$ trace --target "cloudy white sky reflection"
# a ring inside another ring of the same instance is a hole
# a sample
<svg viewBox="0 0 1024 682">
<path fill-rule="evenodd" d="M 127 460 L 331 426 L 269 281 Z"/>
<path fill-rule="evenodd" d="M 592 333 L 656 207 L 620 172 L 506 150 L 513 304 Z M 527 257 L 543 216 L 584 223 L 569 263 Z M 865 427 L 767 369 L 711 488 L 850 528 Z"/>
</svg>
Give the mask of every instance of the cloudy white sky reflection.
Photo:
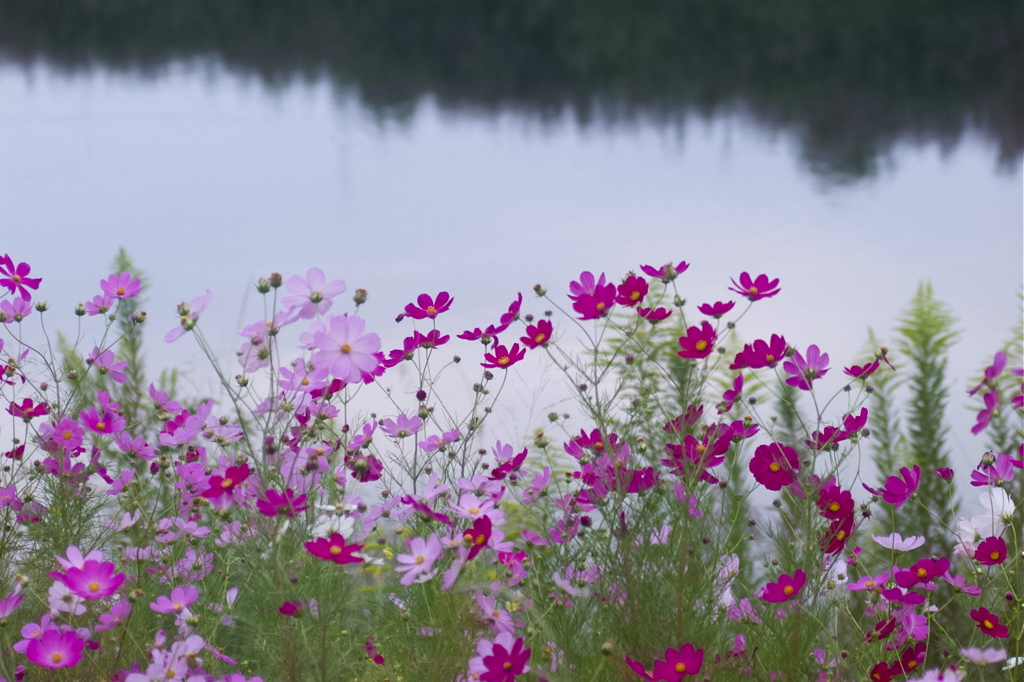
<svg viewBox="0 0 1024 682">
<path fill-rule="evenodd" d="M 50 325 L 70 329 L 72 305 L 92 297 L 119 246 L 150 276 L 148 348 L 150 368 L 203 366 L 189 338 L 167 347 L 161 337 L 175 323 L 174 305 L 211 289 L 216 297 L 204 324 L 216 349 L 230 363 L 238 329 L 261 313 L 251 282 L 268 272 L 301 273 L 313 265 L 371 293 L 364 317 L 391 347 L 410 329 L 393 324 L 393 317 L 420 292 L 450 291 L 457 301 L 441 327 L 453 333 L 492 322 L 520 290 L 528 312 L 542 312 L 529 289 L 539 281 L 560 297 L 581 270 L 603 271 L 616 280 L 639 264 L 683 260 L 692 264 L 679 283 L 691 303 L 728 299 L 729 278 L 745 270 L 781 278 L 782 295 L 755 306 L 739 330 L 747 341 L 777 331 L 801 349 L 814 342 L 832 356 L 833 371 L 823 388 L 841 387 L 841 366 L 857 359 L 870 324 L 884 337 L 922 279 L 932 280 L 937 296 L 952 307 L 963 333 L 949 367 L 953 390 L 951 445 L 965 462 L 982 454 L 962 399 L 968 384 L 1019 320 L 1022 279 L 1021 172 L 997 174 L 990 148 L 970 135 L 953 150 L 902 143 L 878 177 L 848 186 L 827 186 L 802 168 L 793 140 L 755 127 L 740 114 L 709 120 L 690 118 L 677 127 L 579 127 L 570 119 L 543 123 L 512 113 L 489 116 L 443 112 L 426 99 L 404 123 L 373 121 L 354 96 L 338 95 L 325 83 L 290 86 L 276 93 L 215 69 L 177 68 L 150 80 L 101 72 L 72 76 L 0 66 L 0 251 L 29 263 L 44 280 L 41 297 L 51 303 Z M 493 437 L 520 437 L 540 423 L 522 415 L 508 417 Z M 453 349 L 466 359 L 459 371 L 472 383 L 478 347 L 468 343 Z M 519 380 L 517 402 L 529 402 L 532 383 Z"/>
</svg>

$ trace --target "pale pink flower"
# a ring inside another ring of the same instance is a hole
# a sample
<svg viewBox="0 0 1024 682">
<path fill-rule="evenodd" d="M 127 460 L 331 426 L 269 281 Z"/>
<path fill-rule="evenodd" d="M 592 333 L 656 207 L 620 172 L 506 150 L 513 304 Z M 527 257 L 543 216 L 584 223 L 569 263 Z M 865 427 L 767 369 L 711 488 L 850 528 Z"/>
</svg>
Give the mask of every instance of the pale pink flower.
<svg viewBox="0 0 1024 682">
<path fill-rule="evenodd" d="M 381 347 L 379 336 L 374 333 L 364 334 L 365 321 L 355 316 L 342 315 L 328 318 L 326 332 L 314 332 L 314 343 L 319 350 L 310 358 L 317 369 L 326 369 L 331 375 L 348 383 L 358 383 L 362 378 L 363 374 L 373 372 L 379 365 L 377 354 Z"/>
</svg>

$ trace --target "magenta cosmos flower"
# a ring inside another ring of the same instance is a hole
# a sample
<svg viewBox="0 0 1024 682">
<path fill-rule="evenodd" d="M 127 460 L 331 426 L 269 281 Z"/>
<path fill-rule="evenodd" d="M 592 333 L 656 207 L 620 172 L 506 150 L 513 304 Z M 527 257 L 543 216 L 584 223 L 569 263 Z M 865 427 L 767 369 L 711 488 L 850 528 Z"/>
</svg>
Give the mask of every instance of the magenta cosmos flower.
<svg viewBox="0 0 1024 682">
<path fill-rule="evenodd" d="M 311 361 L 317 369 L 327 370 L 331 375 L 349 383 L 358 383 L 362 378 L 363 373 L 372 373 L 379 364 L 377 354 L 381 347 L 380 337 L 376 333 L 365 334 L 365 321 L 359 317 L 343 315 L 330 317 L 327 321 L 327 332 L 318 331 L 314 333 L 314 343 L 319 350 L 312 355 Z"/>
<path fill-rule="evenodd" d="M 72 668 L 80 661 L 84 645 L 84 641 L 73 631 L 62 632 L 56 628 L 52 628 L 43 632 L 41 636 L 32 639 L 29 643 L 25 653 L 29 660 L 35 664 L 48 669 Z"/>
<path fill-rule="evenodd" d="M 6 287 L 12 294 L 16 294 L 25 301 L 31 301 L 31 295 L 28 290 L 30 288 L 34 290 L 38 289 L 41 279 L 27 277 L 32 268 L 26 263 L 15 264 L 8 254 L 0 256 L 0 286 Z"/>
<path fill-rule="evenodd" d="M 700 672 L 703 663 L 704 649 L 694 649 L 691 643 L 686 643 L 678 649 L 666 649 L 664 659 L 654 661 L 653 670 L 648 672 L 643 665 L 627 656 L 625 658 L 626 664 L 643 679 L 655 682 L 667 681 L 678 682 L 685 676 L 696 675 Z"/>
<path fill-rule="evenodd" d="M 88 560 L 83 563 L 82 568 L 74 567 L 67 569 L 63 581 L 74 594 L 85 599 L 97 599 L 113 595 L 125 580 L 125 574 L 116 572 L 116 565 L 112 562 L 100 562 L 92 560 Z"/>
<path fill-rule="evenodd" d="M 898 508 L 908 500 L 916 492 L 920 479 L 921 471 L 919 466 L 915 465 L 912 471 L 905 466 L 900 471 L 902 478 L 892 476 L 888 478 L 882 491 L 871 488 L 865 484 L 861 484 L 866 490 Z"/>
<path fill-rule="evenodd" d="M 470 661 L 470 673 L 483 682 L 513 682 L 516 676 L 529 672 L 528 661 L 532 650 L 524 648 L 524 640 L 520 638 L 513 639 L 512 633 L 502 632 L 497 635 L 494 640 L 480 640 L 477 645 L 477 656 Z"/>
<path fill-rule="evenodd" d="M 398 554 L 396 558 L 401 565 L 396 568 L 396 572 L 405 573 L 400 582 L 406 587 L 416 582 L 424 582 L 433 576 L 431 570 L 435 561 L 444 550 L 436 534 L 432 534 L 426 541 L 419 536 L 405 541 L 410 554 Z"/>
<path fill-rule="evenodd" d="M 140 279 L 127 272 L 122 272 L 118 275 L 112 274 L 104 280 L 101 280 L 100 287 L 103 294 L 112 298 L 121 299 L 127 299 L 137 296 L 141 292 L 142 284 Z"/>
<path fill-rule="evenodd" d="M 788 347 L 784 337 L 773 334 L 767 342 L 763 340 L 756 340 L 751 344 L 745 344 L 743 349 L 736 357 L 730 369 L 741 369 L 745 368 L 756 369 L 766 367 L 773 367 L 779 362 L 785 359 Z"/>
<path fill-rule="evenodd" d="M 806 358 L 797 351 L 793 354 L 791 359 L 782 364 L 784 371 L 792 375 L 786 379 L 786 383 L 801 390 L 810 391 L 814 380 L 823 377 L 828 371 L 829 356 L 820 352 L 819 348 L 812 344 L 807 349 Z"/>
<path fill-rule="evenodd" d="M 734 286 L 729 289 L 747 298 L 751 301 L 755 301 L 774 296 L 782 290 L 778 287 L 779 279 L 770 280 L 766 275 L 762 274 L 753 280 L 747 272 L 742 272 L 739 278 L 739 284 L 735 279 L 731 280 Z"/>
<path fill-rule="evenodd" d="M 524 337 L 519 338 L 527 348 L 534 349 L 541 346 L 546 346 L 551 339 L 553 332 L 553 324 L 548 320 L 541 319 L 536 324 L 527 326 Z"/>
<path fill-rule="evenodd" d="M 296 496 L 292 488 L 287 488 L 283 494 L 273 489 L 267 489 L 264 494 L 264 499 L 258 499 L 256 503 L 258 511 L 263 515 L 268 517 L 285 516 L 290 518 L 308 509 L 307 496 L 303 494 Z"/>
<path fill-rule="evenodd" d="M 453 302 L 454 299 L 446 291 L 442 291 L 436 297 L 432 298 L 425 293 L 418 296 L 416 304 L 409 303 L 405 308 L 405 314 L 414 319 L 436 318 L 436 316 L 448 310 Z"/>
<path fill-rule="evenodd" d="M 247 464 L 244 463 L 238 466 L 228 467 L 223 476 L 217 475 L 211 476 L 208 482 L 208 488 L 202 494 L 203 497 L 208 498 L 218 497 L 225 494 L 231 494 L 237 486 L 244 482 L 249 476 L 251 471 Z"/>
<path fill-rule="evenodd" d="M 1007 554 L 1007 544 L 1001 537 L 995 536 L 991 536 L 982 541 L 978 546 L 975 552 L 974 558 L 979 564 L 986 565 L 997 565 L 1001 564 L 1005 561 Z"/>
<path fill-rule="evenodd" d="M 769 490 L 778 491 L 793 482 L 799 469 L 799 457 L 794 449 L 779 443 L 771 443 L 757 448 L 748 468 L 755 479 Z"/>
<path fill-rule="evenodd" d="M 719 319 L 733 309 L 735 302 L 730 301 L 728 302 L 717 302 L 713 304 L 703 304 L 698 306 L 698 310 L 704 314 L 714 318 Z"/>
<path fill-rule="evenodd" d="M 642 302 L 649 291 L 649 286 L 646 279 L 631 275 L 626 278 L 624 282 L 618 286 L 617 291 L 616 303 L 629 307 L 635 306 Z"/>
<path fill-rule="evenodd" d="M 713 351 L 717 337 L 714 329 L 708 321 L 703 321 L 701 327 L 691 327 L 687 329 L 687 333 L 679 338 L 678 342 L 682 350 L 676 352 L 680 357 L 690 359 L 699 359 L 708 357 Z"/>
<path fill-rule="evenodd" d="M 492 349 L 490 353 L 485 353 L 484 358 L 485 362 L 480 365 L 485 368 L 497 368 L 506 369 L 524 358 L 526 353 L 526 348 L 520 348 L 519 343 L 514 343 L 511 348 L 501 345 L 497 345 Z"/>
<path fill-rule="evenodd" d="M 780 603 L 785 602 L 797 596 L 804 585 L 806 581 L 806 574 L 802 569 L 798 569 L 792 577 L 788 575 L 784 574 L 780 576 L 778 581 L 773 583 L 769 583 L 762 589 L 761 598 L 765 601 L 771 603 Z"/>
<path fill-rule="evenodd" d="M 581 315 L 580 319 L 585 320 L 597 319 L 608 314 L 614 305 L 616 297 L 616 288 L 614 284 L 606 283 L 605 275 L 602 273 L 596 282 L 592 273 L 586 271 L 581 273 L 580 280 L 570 283 L 570 292 L 569 297 L 573 302 L 573 309 Z"/>
<path fill-rule="evenodd" d="M 325 313 L 331 308 L 334 297 L 345 292 L 346 288 L 345 282 L 341 280 L 326 281 L 325 273 L 321 269 L 314 267 L 307 271 L 305 278 L 295 274 L 289 278 L 285 286 L 293 295 L 284 297 L 281 302 L 285 307 L 299 307 L 299 318 L 310 319 Z"/>
<path fill-rule="evenodd" d="M 985 634 L 995 638 L 1008 638 L 1008 627 L 1000 623 L 999 617 L 992 613 L 987 609 L 983 607 L 981 608 L 972 610 L 970 613 L 971 618 L 977 623 L 979 629 Z"/>
<path fill-rule="evenodd" d="M 650 277 L 661 279 L 664 283 L 668 283 L 687 270 L 689 266 L 688 262 L 682 261 L 677 264 L 669 263 L 657 268 L 650 265 L 641 265 L 641 270 Z"/>
<path fill-rule="evenodd" d="M 353 544 L 347 545 L 344 536 L 334 531 L 329 538 L 320 538 L 306 542 L 304 546 L 309 553 L 316 557 L 339 564 L 357 563 L 364 562 L 363 558 L 355 556 L 355 552 L 362 550 L 364 545 Z"/>
</svg>

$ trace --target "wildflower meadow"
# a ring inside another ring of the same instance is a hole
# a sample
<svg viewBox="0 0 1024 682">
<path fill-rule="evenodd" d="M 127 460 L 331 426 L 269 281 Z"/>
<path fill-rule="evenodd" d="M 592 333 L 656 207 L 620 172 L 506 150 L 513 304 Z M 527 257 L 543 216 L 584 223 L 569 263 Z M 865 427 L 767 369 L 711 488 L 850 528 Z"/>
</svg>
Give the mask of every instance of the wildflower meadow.
<svg viewBox="0 0 1024 682">
<path fill-rule="evenodd" d="M 394 309 L 402 345 L 388 348 L 359 312 L 377 302 L 324 270 L 269 275 L 255 283 L 265 312 L 241 328 L 235 363 L 223 366 L 203 334 L 205 317 L 238 310 L 198 287 L 173 311 L 144 311 L 145 279 L 123 253 L 73 311 L 47 309 L 45 264 L 0 257 L 0 518 L 0 680 L 431 682 L 765 680 L 1024 680 L 1024 404 L 1020 322 L 983 352 L 975 385 L 949 387 L 943 368 L 956 337 L 951 314 L 922 284 L 886 347 L 872 335 L 862 357 L 836 358 L 812 339 L 743 336 L 746 311 L 785 295 L 784 282 L 763 273 L 721 273 L 721 301 L 687 301 L 687 262 L 640 266 L 620 278 L 584 271 L 558 297 L 539 286 L 495 303 L 493 317 L 471 330 L 452 329 L 445 320 L 459 296 L 414 290 Z M 523 441 L 502 443 L 487 434 L 512 376 L 533 355 L 561 378 L 572 407 L 541 416 Z M 156 325 L 160 343 L 198 343 L 220 388 L 209 396 L 186 391 L 178 369 L 145 376 L 142 329 Z M 952 461 L 944 409 L 975 405 L 973 470 Z M 833 393 L 822 391 L 825 375 L 843 378 Z"/>
</svg>

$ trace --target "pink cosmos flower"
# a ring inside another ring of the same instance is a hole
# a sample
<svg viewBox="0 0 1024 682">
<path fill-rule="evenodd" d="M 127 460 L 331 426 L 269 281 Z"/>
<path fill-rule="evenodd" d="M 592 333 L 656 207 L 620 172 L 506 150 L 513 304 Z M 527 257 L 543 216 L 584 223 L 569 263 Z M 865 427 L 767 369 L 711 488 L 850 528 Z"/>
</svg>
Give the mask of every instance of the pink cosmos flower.
<svg viewBox="0 0 1024 682">
<path fill-rule="evenodd" d="M 385 665 L 385 660 L 382 655 L 381 656 L 373 643 L 375 639 L 374 637 L 370 637 L 365 643 L 366 654 L 368 658 L 378 665 L 381 666 Z"/>
<path fill-rule="evenodd" d="M 971 429 L 971 434 L 976 435 L 988 427 L 994 414 L 998 412 L 1000 395 L 998 389 L 993 389 L 983 395 L 984 408 L 977 414 L 976 424 Z"/>
<path fill-rule="evenodd" d="M 377 369 L 379 360 L 376 354 L 381 348 L 380 338 L 376 333 L 364 334 L 365 321 L 355 316 L 331 316 L 327 321 L 327 332 L 314 332 L 314 343 L 319 350 L 313 354 L 311 360 L 317 369 L 326 369 L 331 375 L 349 383 L 356 383 L 362 380 L 363 373 L 370 373 Z"/>
<path fill-rule="evenodd" d="M 21 298 L 16 298 L 11 301 L 5 300 L 0 301 L 0 323 L 6 324 L 12 322 L 20 323 L 32 312 L 33 308 L 29 300 Z"/>
<path fill-rule="evenodd" d="M 674 280 L 680 274 L 686 271 L 690 265 L 686 262 L 682 261 L 677 264 L 668 263 L 658 268 L 650 265 L 641 265 L 641 270 L 650 277 L 654 277 L 660 279 L 666 284 Z"/>
<path fill-rule="evenodd" d="M 425 293 L 418 296 L 417 301 L 415 305 L 411 303 L 405 307 L 405 314 L 414 319 L 423 319 L 427 318 L 434 319 L 438 315 L 449 310 L 454 299 L 446 291 L 442 291 L 434 299 Z"/>
<path fill-rule="evenodd" d="M 975 664 L 982 665 L 998 663 L 1007 659 L 1007 653 L 1005 649 L 999 649 L 991 648 L 981 649 L 974 647 L 961 649 L 961 654 Z"/>
<path fill-rule="evenodd" d="M 432 452 L 443 448 L 457 441 L 461 435 L 458 429 L 454 429 L 441 435 L 434 435 L 430 436 L 424 441 L 418 443 L 419 447 L 426 452 Z"/>
<path fill-rule="evenodd" d="M 783 367 L 784 371 L 792 375 L 785 380 L 787 384 L 794 386 L 801 390 L 810 391 L 814 380 L 823 377 L 828 371 L 829 356 L 820 352 L 817 346 L 812 344 L 807 350 L 806 360 L 798 351 L 793 354 L 791 360 L 784 362 Z"/>
<path fill-rule="evenodd" d="M 748 468 L 756 480 L 769 490 L 778 491 L 790 484 L 796 479 L 796 473 L 799 469 L 799 457 L 794 449 L 779 443 L 758 446 Z"/>
<path fill-rule="evenodd" d="M 68 588 L 77 596 L 86 599 L 99 599 L 114 594 L 124 581 L 126 577 L 124 573 L 116 573 L 116 565 L 112 562 L 101 562 L 88 560 L 83 563 L 82 568 L 74 567 L 67 569 L 63 579 Z"/>
<path fill-rule="evenodd" d="M 102 351 L 97 347 L 95 347 L 86 359 L 86 364 L 95 366 L 101 375 L 109 375 L 113 381 L 120 384 L 126 381 L 127 377 L 124 371 L 127 367 L 127 361 L 117 362 L 114 352 L 109 349 Z"/>
<path fill-rule="evenodd" d="M 484 358 L 485 362 L 481 363 L 482 367 L 491 369 L 496 368 L 506 369 L 524 358 L 526 353 L 526 348 L 520 348 L 519 343 L 514 343 L 510 349 L 503 345 L 495 345 L 490 353 L 485 353 Z"/>
<path fill-rule="evenodd" d="M 992 365 L 986 368 L 983 375 L 983 379 L 979 384 L 969 391 L 969 395 L 973 396 L 980 390 L 986 386 L 992 386 L 994 381 L 1001 375 L 1005 368 L 1007 363 L 1007 356 L 1005 352 L 1000 351 L 995 354 Z"/>
<path fill-rule="evenodd" d="M 982 460 L 977 469 L 971 472 L 971 485 L 977 487 L 989 485 L 1002 486 L 1013 479 L 1015 468 L 1024 468 L 1024 461 L 1017 459 L 1002 453 L 995 455 L 994 460 L 990 452 Z"/>
<path fill-rule="evenodd" d="M 26 302 L 31 302 L 31 295 L 28 290 L 30 288 L 34 290 L 38 289 L 41 279 L 27 277 L 32 268 L 26 263 L 15 264 L 8 254 L 0 256 L 0 286 L 6 287 L 12 294 L 16 294 Z"/>
<path fill-rule="evenodd" d="M 414 435 L 417 433 L 422 426 L 422 422 L 421 418 L 415 415 L 411 417 L 404 414 L 399 414 L 395 419 L 387 418 L 381 426 L 381 431 L 388 437 L 399 439 Z"/>
<path fill-rule="evenodd" d="M 359 563 L 365 560 L 355 555 L 355 553 L 363 549 L 365 545 L 352 544 L 346 546 L 345 537 L 335 531 L 329 538 L 319 538 L 305 543 L 306 550 L 315 557 L 341 565 L 351 563 Z"/>
<path fill-rule="evenodd" d="M 59 446 L 70 452 L 81 446 L 84 432 L 76 420 L 65 418 L 52 427 L 48 437 Z"/>
<path fill-rule="evenodd" d="M 109 311 L 113 306 L 113 299 L 105 295 L 96 295 L 91 301 L 84 303 L 85 312 L 90 316 L 102 315 Z"/>
<path fill-rule="evenodd" d="M 131 613 L 132 607 L 131 603 L 126 600 L 113 604 L 109 613 L 104 613 L 99 616 L 99 621 L 95 628 L 96 632 L 101 632 L 109 630 L 123 623 Z"/>
<path fill-rule="evenodd" d="M 1008 627 L 1000 623 L 999 617 L 992 613 L 986 608 L 982 608 L 971 610 L 970 616 L 977 624 L 980 631 L 989 636 L 996 638 L 1008 638 Z"/>
<path fill-rule="evenodd" d="M 797 596 L 804 585 L 806 581 L 806 575 L 802 569 L 798 569 L 792 577 L 786 574 L 780 576 L 778 581 L 773 583 L 769 583 L 762 588 L 761 597 L 764 601 L 771 603 L 780 603 L 785 602 Z"/>
<path fill-rule="evenodd" d="M 155 612 L 163 614 L 180 613 L 197 601 L 199 594 L 197 589 L 193 586 L 186 586 L 184 587 L 174 587 L 171 592 L 170 596 L 160 595 L 155 601 L 150 604 L 150 608 Z"/>
<path fill-rule="evenodd" d="M 182 302 L 178 305 L 177 310 L 179 317 L 179 325 L 168 332 L 165 336 L 165 343 L 172 343 L 187 332 L 192 331 L 198 322 L 199 317 L 206 309 L 212 299 L 212 293 L 208 289 L 205 294 L 194 299 L 189 303 Z"/>
<path fill-rule="evenodd" d="M 892 476 L 887 479 L 884 489 L 879 491 L 862 484 L 865 489 L 874 495 L 881 497 L 886 502 L 893 504 L 896 509 L 903 505 L 916 491 L 920 481 L 921 471 L 919 465 L 914 465 L 913 471 L 906 467 L 900 468 L 901 478 Z"/>
<path fill-rule="evenodd" d="M 117 434 L 124 430 L 126 423 L 125 419 L 116 412 L 110 409 L 104 409 L 100 412 L 95 406 L 91 406 L 79 413 L 79 420 L 85 428 L 95 433 L 104 434 Z"/>
<path fill-rule="evenodd" d="M 122 272 L 118 275 L 112 274 L 100 283 L 100 288 L 104 295 L 117 299 L 126 299 L 135 297 L 141 292 L 142 284 L 140 279 L 127 272 Z"/>
<path fill-rule="evenodd" d="M 617 291 L 616 303 L 629 307 L 633 307 L 641 303 L 649 291 L 649 285 L 645 279 L 632 275 L 626 278 L 624 282 L 618 286 Z"/>
<path fill-rule="evenodd" d="M 72 668 L 80 662 L 85 642 L 72 630 L 62 632 L 56 628 L 45 630 L 40 637 L 32 639 L 24 653 L 32 663 L 48 669 Z"/>
<path fill-rule="evenodd" d="M 898 533 L 893 533 L 888 536 L 872 536 L 873 540 L 881 546 L 892 551 L 903 552 L 911 551 L 922 546 L 925 542 L 925 538 L 921 536 L 910 536 L 905 539 Z"/>
<path fill-rule="evenodd" d="M 264 499 L 257 499 L 256 504 L 258 511 L 266 517 L 284 516 L 291 518 L 310 507 L 306 504 L 307 496 L 304 494 L 297 496 L 291 488 L 287 488 L 282 495 L 273 489 L 267 489 L 264 494 Z"/>
<path fill-rule="evenodd" d="M 13 416 L 22 418 L 25 422 L 29 422 L 33 418 L 49 414 L 48 404 L 44 402 L 35 404 L 31 398 L 26 398 L 20 403 L 16 403 L 12 400 L 7 406 L 6 411 Z"/>
<path fill-rule="evenodd" d="M 679 357 L 690 359 L 699 359 L 708 357 L 713 351 L 717 336 L 715 331 L 708 321 L 703 321 L 701 327 L 691 327 L 687 329 L 686 335 L 679 337 L 678 342 L 682 350 L 676 352 Z"/>
<path fill-rule="evenodd" d="M 735 302 L 730 301 L 728 302 L 717 302 L 713 304 L 702 304 L 698 306 L 698 311 L 713 318 L 718 319 L 722 317 L 733 309 Z"/>
<path fill-rule="evenodd" d="M 334 297 L 345 292 L 346 288 L 345 282 L 341 280 L 334 280 L 328 283 L 324 273 L 321 269 L 314 267 L 307 271 L 305 278 L 295 274 L 289 278 L 285 286 L 293 295 L 282 298 L 281 302 L 284 307 L 299 307 L 299 319 L 311 319 L 319 315 L 324 314 L 331 308 Z"/>
<path fill-rule="evenodd" d="M 865 379 L 875 372 L 879 367 L 881 363 L 877 360 L 862 366 L 856 365 L 844 369 L 844 374 L 855 379 Z"/>
<path fill-rule="evenodd" d="M 779 279 L 770 280 L 766 275 L 762 274 L 755 279 L 751 279 L 750 275 L 746 272 L 742 272 L 739 278 L 739 283 L 734 279 L 732 280 L 733 286 L 729 289 L 747 298 L 751 301 L 756 301 L 765 298 L 772 297 L 779 293 L 781 289 L 778 287 Z"/>
<path fill-rule="evenodd" d="M 420 537 L 408 539 L 406 543 L 409 554 L 397 554 L 396 559 L 401 565 L 396 568 L 396 572 L 405 573 L 400 582 L 406 587 L 416 582 L 424 582 L 433 576 L 432 568 L 435 561 L 443 553 L 443 548 L 436 534 L 431 534 L 429 538 L 425 540 Z"/>
<path fill-rule="evenodd" d="M 535 325 L 528 325 L 525 331 L 525 336 L 519 338 L 527 348 L 534 349 L 538 347 L 545 346 L 550 342 L 553 332 L 553 325 L 549 320 L 543 319 L 538 321 Z"/>
<path fill-rule="evenodd" d="M 0 621 L 3 621 L 10 617 L 22 602 L 23 596 L 20 590 L 20 585 L 16 584 L 15 590 L 4 599 L 0 601 Z"/>
</svg>

